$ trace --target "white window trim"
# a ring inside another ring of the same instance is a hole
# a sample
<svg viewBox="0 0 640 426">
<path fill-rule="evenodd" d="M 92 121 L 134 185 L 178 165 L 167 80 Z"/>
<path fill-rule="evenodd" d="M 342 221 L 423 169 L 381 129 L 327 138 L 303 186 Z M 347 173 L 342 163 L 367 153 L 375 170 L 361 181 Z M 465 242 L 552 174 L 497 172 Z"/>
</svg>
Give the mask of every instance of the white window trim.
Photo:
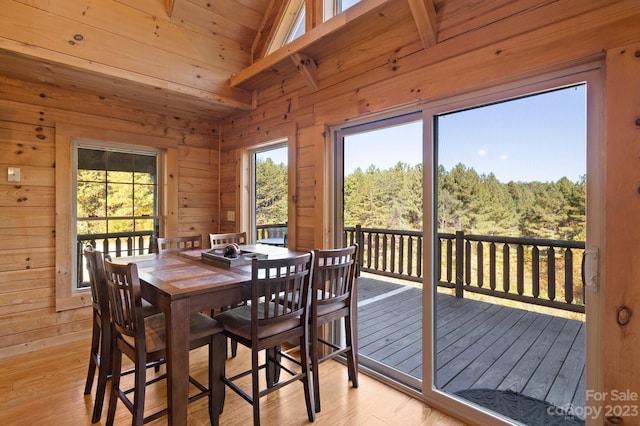
<svg viewBox="0 0 640 426">
<path fill-rule="evenodd" d="M 75 290 L 74 275 L 74 259 L 72 254 L 75 250 L 74 228 L 75 206 L 72 205 L 74 185 L 74 151 L 73 140 L 80 139 L 98 141 L 108 141 L 104 145 L 118 144 L 129 146 L 153 147 L 162 151 L 164 158 L 162 170 L 163 178 L 170 175 L 177 176 L 178 152 L 177 148 L 180 142 L 176 139 L 114 130 L 58 123 L 56 127 L 55 146 L 56 165 L 55 169 L 56 189 L 55 207 L 56 219 L 55 246 L 56 257 L 55 276 L 55 293 L 56 311 L 79 308 L 92 305 L 89 290 Z M 163 205 L 159 205 L 159 214 L 162 218 L 161 225 L 167 222 L 166 205 L 178 205 L 177 179 L 163 179 Z"/>
<path fill-rule="evenodd" d="M 77 242 L 77 193 L 78 149 L 93 149 L 108 152 L 118 152 L 130 154 L 135 154 L 151 156 L 155 156 L 156 160 L 157 179 L 156 186 L 157 187 L 156 214 L 148 218 L 160 220 L 160 213 L 163 202 L 163 195 L 161 189 L 163 187 L 162 164 L 162 151 L 157 148 L 133 145 L 127 145 L 105 141 L 98 141 L 79 138 L 72 138 L 73 151 L 72 176 L 73 181 L 72 202 L 72 240 Z M 78 269 L 76 264 L 72 264 L 72 275 L 73 291 L 85 291 L 87 288 L 79 288 L 77 274 Z M 77 244 L 73 244 L 72 262 L 79 258 L 77 251 Z"/>
</svg>

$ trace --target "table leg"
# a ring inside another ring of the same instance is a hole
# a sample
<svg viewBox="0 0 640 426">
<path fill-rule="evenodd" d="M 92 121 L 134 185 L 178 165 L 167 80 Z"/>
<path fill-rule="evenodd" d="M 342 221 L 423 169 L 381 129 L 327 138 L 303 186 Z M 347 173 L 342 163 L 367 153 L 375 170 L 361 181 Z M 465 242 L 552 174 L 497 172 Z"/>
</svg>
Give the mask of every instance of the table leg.
<svg viewBox="0 0 640 426">
<path fill-rule="evenodd" d="M 165 314 L 165 321 L 167 345 L 166 352 L 168 415 L 168 425 L 182 426 L 187 424 L 187 416 L 189 376 L 189 337 L 190 333 L 189 326 L 190 307 L 188 297 L 171 302 L 169 309 Z"/>
</svg>

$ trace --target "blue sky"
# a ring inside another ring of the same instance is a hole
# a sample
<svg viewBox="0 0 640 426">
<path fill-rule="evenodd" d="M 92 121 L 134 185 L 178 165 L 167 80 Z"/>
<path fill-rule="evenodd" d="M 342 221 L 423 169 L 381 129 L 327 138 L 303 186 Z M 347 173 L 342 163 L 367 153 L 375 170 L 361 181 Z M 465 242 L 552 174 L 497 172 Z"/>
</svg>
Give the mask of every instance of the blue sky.
<svg viewBox="0 0 640 426">
<path fill-rule="evenodd" d="M 578 86 L 498 104 L 449 114 L 439 118 L 438 125 L 439 142 L 438 151 L 439 162 L 448 172 L 459 162 L 481 174 L 494 173 L 500 181 L 556 181 L 564 176 L 575 182 L 586 173 L 586 86 Z M 422 163 L 422 122 L 413 122 L 372 132 L 361 133 L 349 136 L 345 145 L 345 174 L 350 174 L 358 167 L 365 170 L 372 164 L 383 170 L 392 167 L 400 161 L 412 165 Z M 269 156 L 277 163 L 287 163 L 286 150 L 269 151 Z"/>
<path fill-rule="evenodd" d="M 494 173 L 500 181 L 556 181 L 564 176 L 575 182 L 586 173 L 586 86 L 578 86 L 490 106 L 453 113 L 440 117 L 438 121 L 438 160 L 448 171 L 460 162 L 482 174 Z M 382 170 L 392 167 L 399 161 L 414 165 L 422 162 L 421 123 L 417 122 L 378 131 L 349 136 L 345 148 L 345 173 L 349 174 L 358 167 L 364 170 L 372 163 Z"/>
</svg>

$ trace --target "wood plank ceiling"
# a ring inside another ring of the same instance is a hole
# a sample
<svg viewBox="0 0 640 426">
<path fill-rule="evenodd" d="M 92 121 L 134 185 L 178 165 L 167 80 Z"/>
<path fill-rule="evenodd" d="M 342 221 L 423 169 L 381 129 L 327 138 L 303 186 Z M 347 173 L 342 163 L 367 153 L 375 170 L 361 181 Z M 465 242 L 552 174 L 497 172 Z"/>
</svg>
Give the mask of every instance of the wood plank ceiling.
<svg viewBox="0 0 640 426">
<path fill-rule="evenodd" d="M 353 74 L 361 64 L 379 59 L 383 55 L 392 56 L 400 47 L 411 46 L 411 51 L 427 50 L 446 39 L 476 29 L 517 10 L 509 11 L 510 0 L 471 3 L 460 0 L 364 0 L 329 21 L 320 24 L 287 46 L 263 58 L 258 55 L 272 36 L 286 0 L 96 0 L 51 2 L 47 0 L 9 0 L 0 13 L 0 76 L 86 92 L 105 102 L 112 101 L 153 113 L 202 119 L 211 122 L 247 111 L 256 106 L 258 93 L 295 78 L 314 91 L 336 84 L 342 75 Z M 554 0 L 518 0 L 532 7 L 549 3 Z M 28 25 L 18 23 L 25 13 L 31 16 Z M 357 55 L 349 54 L 349 47 L 359 43 Z"/>
</svg>

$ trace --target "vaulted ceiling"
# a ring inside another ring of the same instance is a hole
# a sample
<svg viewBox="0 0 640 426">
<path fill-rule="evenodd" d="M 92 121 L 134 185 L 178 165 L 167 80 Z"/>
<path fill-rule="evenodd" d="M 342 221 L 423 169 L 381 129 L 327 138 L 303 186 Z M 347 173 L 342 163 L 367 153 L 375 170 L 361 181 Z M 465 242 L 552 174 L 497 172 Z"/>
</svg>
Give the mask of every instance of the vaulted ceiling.
<svg viewBox="0 0 640 426">
<path fill-rule="evenodd" d="M 281 16 L 286 12 L 287 0 L 81 0 L 4 0 L 0 13 L 0 76 L 85 92 L 104 102 L 115 102 L 153 113 L 203 119 L 213 121 L 249 111 L 259 103 L 261 92 L 291 81 L 301 82 L 312 91 L 325 89 L 347 75 L 352 75 L 369 61 L 378 61 L 383 54 L 391 64 L 401 49 L 405 55 L 433 48 L 458 36 L 477 31 L 511 14 L 521 13 L 523 5 L 530 9 L 552 3 L 557 0 L 494 0 L 490 2 L 461 0 L 364 0 L 331 19 L 314 27 L 285 47 L 261 58 Z M 321 0 L 308 0 L 308 5 L 321 5 Z M 447 56 L 443 49 L 437 49 L 439 56 Z"/>
<path fill-rule="evenodd" d="M 102 100 L 128 104 L 150 112 L 218 119 L 251 109 L 256 102 L 256 89 L 274 82 L 274 78 L 303 78 L 314 90 L 318 89 L 318 68 L 328 56 L 343 50 L 350 42 L 373 37 L 391 26 L 405 26 L 418 37 L 417 27 L 432 42 L 434 37 L 424 5 L 433 9 L 433 0 L 365 0 L 335 18 L 316 27 L 293 47 L 266 58 L 261 58 L 286 7 L 287 0 L 63 0 L 52 2 L 45 0 L 6 0 L 0 10 L 0 76 L 86 92 Z M 413 21 L 410 10 L 420 17 Z"/>
</svg>

